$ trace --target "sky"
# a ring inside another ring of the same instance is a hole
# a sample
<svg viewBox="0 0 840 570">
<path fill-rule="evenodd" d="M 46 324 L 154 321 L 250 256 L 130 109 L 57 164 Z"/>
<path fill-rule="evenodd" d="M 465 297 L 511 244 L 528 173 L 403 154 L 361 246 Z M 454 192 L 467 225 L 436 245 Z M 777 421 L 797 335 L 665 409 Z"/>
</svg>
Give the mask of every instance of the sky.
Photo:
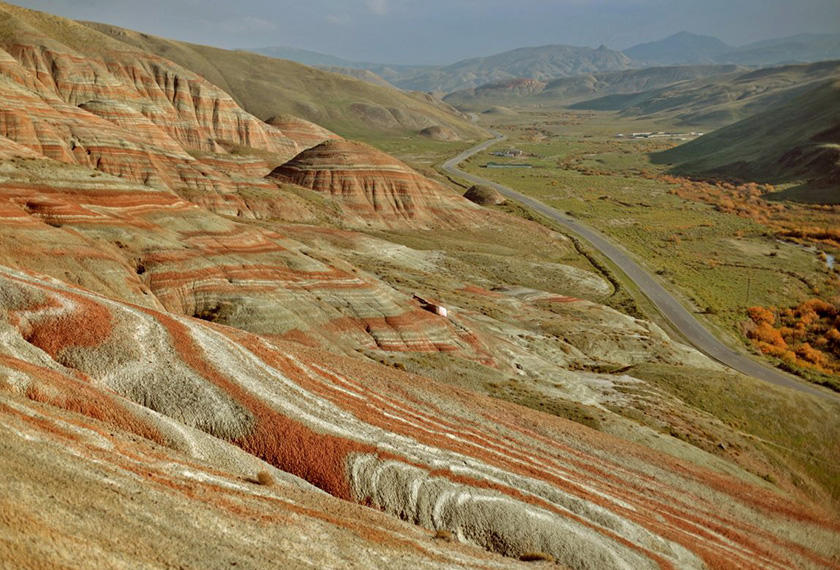
<svg viewBox="0 0 840 570">
<path fill-rule="evenodd" d="M 229 48 L 284 46 L 313 50 L 357 61 L 412 64 L 446 64 L 471 57 L 493 54 L 523 46 L 558 44 L 624 49 L 640 42 L 657 40 L 682 30 L 714 36 L 736 46 L 755 41 L 802 33 L 840 33 L 840 0 L 296 0 L 11 0 L 19 5 L 77 19 L 105 22 L 165 37 Z"/>
</svg>

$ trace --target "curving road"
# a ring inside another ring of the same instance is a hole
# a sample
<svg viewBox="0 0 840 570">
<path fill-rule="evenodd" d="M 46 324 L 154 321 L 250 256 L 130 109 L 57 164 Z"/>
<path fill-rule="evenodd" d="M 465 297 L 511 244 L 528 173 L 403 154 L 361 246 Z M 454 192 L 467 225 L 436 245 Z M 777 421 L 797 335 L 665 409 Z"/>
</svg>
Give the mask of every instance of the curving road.
<svg viewBox="0 0 840 570">
<path fill-rule="evenodd" d="M 840 395 L 819 388 L 782 371 L 763 364 L 728 347 L 714 336 L 646 270 L 633 260 L 627 252 L 610 241 L 604 235 L 547 205 L 508 187 L 461 170 L 458 165 L 472 156 L 505 139 L 504 135 L 495 132 L 496 138 L 484 142 L 463 152 L 441 165 L 446 172 L 474 183 L 492 187 L 504 195 L 538 212 L 587 241 L 623 271 L 651 301 L 665 318 L 695 347 L 708 356 L 729 367 L 742 373 L 776 385 L 825 398 L 840 400 Z"/>
</svg>

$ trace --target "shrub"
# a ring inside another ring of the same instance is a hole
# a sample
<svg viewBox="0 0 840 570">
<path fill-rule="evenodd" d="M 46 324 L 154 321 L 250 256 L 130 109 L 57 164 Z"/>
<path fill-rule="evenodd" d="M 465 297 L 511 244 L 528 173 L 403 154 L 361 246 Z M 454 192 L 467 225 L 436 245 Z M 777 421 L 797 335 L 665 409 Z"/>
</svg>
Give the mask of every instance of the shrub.
<svg viewBox="0 0 840 570">
<path fill-rule="evenodd" d="M 773 328 L 771 324 L 767 322 L 761 322 L 761 323 L 749 330 L 747 334 L 748 337 L 756 341 L 783 348 L 787 346 L 785 339 L 782 336 L 779 330 Z"/>
<path fill-rule="evenodd" d="M 758 306 L 753 306 L 748 309 L 748 313 L 750 317 L 757 325 L 765 322 L 771 325 L 775 323 L 776 318 L 773 312 L 766 308 Z"/>
<path fill-rule="evenodd" d="M 267 486 L 272 486 L 276 483 L 272 474 L 266 470 L 260 470 L 257 475 L 257 481 L 260 485 Z"/>
</svg>

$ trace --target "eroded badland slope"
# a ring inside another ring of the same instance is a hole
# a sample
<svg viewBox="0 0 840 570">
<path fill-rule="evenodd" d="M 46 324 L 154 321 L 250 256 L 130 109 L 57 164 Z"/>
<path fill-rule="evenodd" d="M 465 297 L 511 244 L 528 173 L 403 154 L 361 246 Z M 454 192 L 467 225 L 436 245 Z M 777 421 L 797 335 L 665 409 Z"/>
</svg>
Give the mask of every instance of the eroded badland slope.
<svg viewBox="0 0 840 570">
<path fill-rule="evenodd" d="M 832 506 L 831 471 L 780 461 L 781 457 L 656 379 L 684 377 L 690 385 L 716 377 L 743 391 L 758 385 L 732 375 L 690 348 L 673 341 L 655 324 L 610 308 L 618 291 L 565 236 L 498 210 L 482 208 L 388 155 L 295 117 L 282 114 L 265 123 L 244 110 L 220 87 L 177 64 L 76 23 L 0 4 L 0 561 L 14 567 L 269 567 L 512 567 L 527 553 L 544 555 L 569 568 L 836 568 L 840 530 Z M 809 449 L 821 462 L 836 452 L 836 405 L 771 389 L 761 393 L 769 410 L 790 398 L 829 434 Z"/>
</svg>

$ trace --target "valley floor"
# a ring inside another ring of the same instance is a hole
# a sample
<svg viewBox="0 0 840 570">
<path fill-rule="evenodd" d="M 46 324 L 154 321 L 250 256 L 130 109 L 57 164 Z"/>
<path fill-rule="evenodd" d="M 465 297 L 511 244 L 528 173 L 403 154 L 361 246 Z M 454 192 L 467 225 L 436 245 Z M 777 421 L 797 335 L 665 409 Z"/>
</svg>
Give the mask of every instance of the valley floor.
<svg viewBox="0 0 840 570">
<path fill-rule="evenodd" d="M 826 260 L 838 253 L 840 244 L 829 235 L 821 236 L 816 229 L 840 226 L 840 211 L 837 207 L 775 202 L 763 185 L 723 186 L 671 177 L 647 158 L 649 153 L 676 144 L 670 141 L 616 138 L 615 131 L 677 130 L 673 127 L 618 118 L 613 113 L 524 111 L 492 123 L 510 138 L 469 159 L 464 167 L 471 173 L 512 187 L 594 228 L 629 251 L 664 282 L 711 329 L 736 349 L 768 354 L 772 362 L 815 382 L 837 389 L 840 385 L 834 370 L 839 359 L 829 346 L 816 360 L 804 358 L 806 351 L 791 345 L 792 354 L 764 350 L 751 331 L 754 325 L 747 312 L 750 307 L 777 307 L 785 309 L 816 297 L 836 306 L 840 293 L 840 277 Z M 531 156 L 532 169 L 487 169 L 482 166 L 499 158 L 491 153 L 510 147 Z"/>
</svg>

